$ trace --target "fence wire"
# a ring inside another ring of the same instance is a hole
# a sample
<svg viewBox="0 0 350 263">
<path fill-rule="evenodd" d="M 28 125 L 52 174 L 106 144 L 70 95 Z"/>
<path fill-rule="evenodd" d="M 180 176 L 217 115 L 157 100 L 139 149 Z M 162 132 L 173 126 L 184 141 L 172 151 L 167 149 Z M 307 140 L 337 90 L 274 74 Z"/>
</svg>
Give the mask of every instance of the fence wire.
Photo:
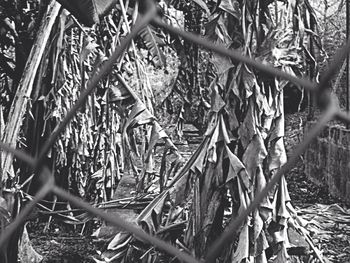
<svg viewBox="0 0 350 263">
<path fill-rule="evenodd" d="M 24 208 L 16 218 L 0 235 L 0 249 L 4 246 L 16 229 L 24 222 L 31 211 L 48 193 L 53 193 L 91 214 L 127 231 L 144 241 L 176 257 L 181 261 L 188 263 L 196 263 L 203 262 L 186 253 L 182 252 L 174 246 L 132 225 L 114 214 L 109 214 L 72 195 L 65 190 L 60 188 L 55 185 L 52 171 L 45 167 L 43 161 L 47 153 L 86 100 L 100 81 L 111 72 L 114 65 L 132 41 L 145 26 L 152 23 L 163 28 L 170 33 L 178 35 L 209 50 L 228 57 L 237 62 L 244 63 L 268 75 L 285 79 L 314 93 L 318 100 L 320 109 L 323 110 L 323 114 L 315 126 L 308 133 L 304 140 L 297 146 L 288 162 L 277 172 L 262 191 L 258 194 L 245 211 L 227 226 L 225 230 L 209 250 L 204 262 L 214 263 L 216 259 L 228 241 L 234 239 L 238 229 L 250 213 L 256 209 L 276 183 L 278 183 L 283 175 L 294 167 L 299 157 L 307 148 L 311 141 L 317 137 L 329 121 L 337 119 L 350 125 L 350 114 L 341 110 L 336 100 L 330 96 L 329 82 L 339 70 L 343 62 L 347 58 L 350 48 L 350 40 L 339 50 L 323 75 L 319 83 L 313 82 L 305 78 L 299 78 L 243 55 L 237 51 L 227 49 L 225 46 L 214 44 L 199 36 L 173 27 L 166 24 L 157 15 L 157 9 L 153 1 L 148 1 L 147 8 L 139 18 L 129 34 L 120 44 L 112 55 L 92 78 L 76 103 L 66 116 L 59 126 L 44 145 L 38 157 L 34 158 L 1 142 L 0 149 L 9 152 L 32 168 L 35 173 L 39 175 L 42 186 L 38 193 Z"/>
</svg>

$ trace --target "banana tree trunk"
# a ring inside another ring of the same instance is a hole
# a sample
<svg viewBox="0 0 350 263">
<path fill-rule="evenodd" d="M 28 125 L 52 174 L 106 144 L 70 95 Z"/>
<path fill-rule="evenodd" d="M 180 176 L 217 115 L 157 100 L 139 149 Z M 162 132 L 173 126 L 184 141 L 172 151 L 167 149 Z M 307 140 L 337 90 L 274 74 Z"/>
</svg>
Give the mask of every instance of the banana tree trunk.
<svg viewBox="0 0 350 263">
<path fill-rule="evenodd" d="M 45 16 L 44 16 L 35 41 L 29 56 L 21 79 L 14 99 L 11 106 L 7 123 L 1 140 L 12 147 L 16 148 L 17 141 L 22 123 L 32 91 L 35 78 L 40 63 L 53 26 L 60 11 L 61 5 L 55 1 L 51 1 L 49 5 Z M 1 161 L 2 172 L 0 174 L 0 194 L 2 193 L 3 187 L 3 182 L 7 180 L 9 176 L 12 177 L 11 173 L 13 158 L 12 154 L 6 152 L 2 152 Z"/>
</svg>

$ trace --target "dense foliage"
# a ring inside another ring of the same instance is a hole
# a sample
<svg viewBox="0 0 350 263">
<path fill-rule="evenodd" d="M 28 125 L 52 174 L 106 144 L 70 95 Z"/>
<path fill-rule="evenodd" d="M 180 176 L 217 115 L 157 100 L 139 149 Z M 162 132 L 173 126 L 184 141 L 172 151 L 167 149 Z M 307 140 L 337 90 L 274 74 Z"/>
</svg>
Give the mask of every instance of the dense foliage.
<svg viewBox="0 0 350 263">
<path fill-rule="evenodd" d="M 96 205 L 112 199 L 122 177 L 135 177 L 138 196 L 147 191 L 150 184 L 156 183 L 153 193 L 157 197 L 137 216 L 137 223 L 147 231 L 191 252 L 198 258 L 203 258 L 214 241 L 224 230 L 227 224 L 238 216 L 286 161 L 284 145 L 284 91 L 299 89 L 285 81 L 261 74 L 246 65 L 204 50 L 192 43 L 152 26 L 147 26 L 115 65 L 112 73 L 98 85 L 86 104 L 74 117 L 47 156 L 47 165 L 54 171 L 57 183 L 75 194 Z M 164 21 L 173 25 L 201 35 L 211 41 L 239 51 L 243 54 L 297 76 L 309 75 L 317 80 L 318 72 L 315 56 L 322 52 L 322 46 L 318 37 L 316 16 L 308 1 L 200 1 L 179 1 L 159 1 Z M 124 37 L 130 32 L 130 27 L 138 17 L 138 2 L 119 0 L 117 6 L 97 24 L 88 29 L 63 9 L 55 24 L 41 61 L 26 118 L 21 131 L 23 148 L 34 156 L 38 154 L 41 146 L 50 136 L 76 101 L 89 80 Z M 288 257 L 287 251 L 289 247 L 288 230 L 291 226 L 303 235 L 289 197 L 286 182 L 284 178 L 259 208 L 249 216 L 240 230 L 239 237 L 226 244 L 220 257 L 220 262 L 267 262 L 271 257 L 276 262 L 285 262 Z M 15 74 L 16 70 L 23 70 L 25 59 L 17 54 L 21 49 L 19 36 L 30 40 L 40 18 L 40 9 L 36 1 L 26 1 L 27 8 L 9 5 L 6 0 L 0 6 L 12 11 L 1 12 L 1 45 L 3 58 L 0 62 L 3 77 L 1 84 L 5 120 L 21 74 Z M 147 262 L 167 258 L 164 254 L 142 244 L 128 233 L 119 232 L 98 260 L 131 262 L 135 255 L 141 254 Z M 193 123 L 203 132 L 204 138 L 196 152 L 186 164 L 171 139 L 181 135 L 181 127 L 185 121 Z M 16 162 L 14 179 L 7 183 L 7 188 L 31 194 L 37 190 L 36 181 L 19 190 L 16 183 L 25 181 L 32 176 L 22 164 Z M 165 85 L 160 102 L 155 98 L 152 74 L 162 74 Z M 154 166 L 153 151 L 161 139 L 165 145 L 160 166 Z M 155 118 L 162 115 L 172 120 L 174 134 L 167 134 L 160 124 L 168 121 Z M 60 214 L 66 222 L 85 223 L 77 213 Z M 24 17 L 18 23 L 17 14 Z M 169 151 L 175 157 L 169 161 Z M 22 47 L 31 47 L 30 42 Z"/>
</svg>

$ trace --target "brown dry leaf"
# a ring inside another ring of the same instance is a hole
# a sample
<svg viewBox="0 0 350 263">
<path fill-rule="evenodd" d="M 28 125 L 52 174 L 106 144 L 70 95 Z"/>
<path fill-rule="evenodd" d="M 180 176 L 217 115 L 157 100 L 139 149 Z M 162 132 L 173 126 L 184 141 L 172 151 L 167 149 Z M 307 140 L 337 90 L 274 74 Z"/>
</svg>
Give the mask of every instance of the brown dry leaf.
<svg viewBox="0 0 350 263">
<path fill-rule="evenodd" d="M 125 129 L 128 129 L 133 128 L 140 125 L 147 124 L 155 120 L 155 117 L 149 112 L 144 104 L 140 101 L 136 101 L 136 102 L 133 106 L 128 118 L 126 121 L 125 125 Z"/>
<path fill-rule="evenodd" d="M 220 131 L 219 122 L 217 122 L 214 130 L 210 138 L 210 141 L 207 150 L 207 154 L 206 158 L 209 162 L 214 163 L 218 162 L 217 161 L 217 152 L 216 145 L 219 141 L 219 133 Z M 203 169 L 199 171 L 202 172 Z M 204 166 L 201 168 L 205 168 Z M 205 159 L 204 162 L 202 163 L 205 163 Z"/>
<path fill-rule="evenodd" d="M 7 226 L 11 221 L 11 213 L 9 211 L 8 204 L 6 200 L 2 197 L 0 197 L 0 218 L 1 226 Z M 5 229 L 1 229 L 2 232 Z M 11 204 L 10 205 L 11 207 Z"/>
<path fill-rule="evenodd" d="M 249 221 L 249 218 L 244 224 L 241 230 L 239 237 L 238 244 L 235 251 L 232 255 L 232 263 L 240 263 L 245 259 L 249 257 L 249 227 L 247 221 Z M 238 214 L 242 213 L 248 206 L 250 202 L 250 199 L 246 190 L 242 188 L 242 184 L 241 180 L 238 180 L 238 187 L 240 199 L 240 205 Z"/>
<path fill-rule="evenodd" d="M 257 131 L 256 135 L 252 138 L 251 142 L 248 145 L 243 155 L 243 162 L 245 165 L 247 172 L 251 181 L 252 180 L 254 179 L 256 175 L 257 168 L 263 165 L 263 162 L 267 155 L 267 151 L 266 151 L 264 142 L 260 134 L 261 133 Z"/>
<path fill-rule="evenodd" d="M 246 222 L 240 232 L 237 248 L 235 252 L 232 256 L 231 261 L 233 263 L 241 263 L 242 261 L 243 260 L 249 257 L 249 228 Z"/>
<path fill-rule="evenodd" d="M 153 234 L 157 232 L 160 224 L 160 219 L 165 201 L 169 196 L 169 191 L 167 190 L 160 194 L 142 211 L 137 218 L 137 220 L 138 224 L 142 226 L 142 225 L 146 227 L 146 231 L 147 231 Z"/>
<path fill-rule="evenodd" d="M 91 52 L 95 51 L 98 46 L 99 46 L 96 42 L 95 43 L 93 38 L 89 36 L 85 36 L 84 34 L 84 44 L 82 52 L 80 54 L 80 64 L 83 65 L 83 63 Z"/>
<path fill-rule="evenodd" d="M 268 170 L 270 171 L 281 168 L 287 161 L 287 157 L 284 145 L 283 138 L 284 137 L 281 137 L 275 140 L 270 143 L 268 161 Z"/>
<path fill-rule="evenodd" d="M 262 92 L 262 87 L 260 86 L 256 83 L 255 88 L 256 103 L 257 105 L 258 111 L 261 116 L 263 114 L 268 115 L 272 115 L 272 110 L 268 101 L 269 98 Z M 262 84 L 263 86 L 263 83 Z M 270 95 L 271 97 L 271 94 Z"/>
<path fill-rule="evenodd" d="M 193 175 L 198 169 L 202 169 L 206 153 L 207 146 L 209 142 L 209 137 L 205 137 L 205 138 L 199 146 L 188 162 L 185 165 L 169 184 L 169 191 L 171 199 L 174 203 L 174 205 L 178 205 L 183 203 L 187 198 L 192 188 L 192 182 L 191 182 Z"/>
<path fill-rule="evenodd" d="M 242 173 L 246 173 L 245 167 L 244 165 L 235 154 L 234 155 L 230 149 L 229 149 L 227 145 L 225 146 L 226 152 L 226 153 L 230 161 L 230 163 L 229 172 L 227 177 L 226 182 L 228 182 L 232 180 L 238 176 L 242 171 Z M 243 178 L 248 177 L 246 176 L 240 176 Z M 249 188 L 249 183 L 248 186 Z"/>
<path fill-rule="evenodd" d="M 274 263 L 284 263 L 288 262 L 289 256 L 287 252 L 287 250 L 284 244 L 282 242 L 281 247 L 281 248 L 278 252 L 276 257 L 273 262 Z"/>
<path fill-rule="evenodd" d="M 265 232 L 266 231 L 262 230 L 258 237 L 254 240 L 254 254 L 255 262 L 267 262 L 265 251 L 269 246 L 269 244 L 266 237 Z"/>
<path fill-rule="evenodd" d="M 278 138 L 284 137 L 285 133 L 284 134 L 285 124 L 284 119 L 284 115 L 280 115 L 279 117 L 278 115 L 276 119 L 275 117 L 273 129 L 270 132 L 270 141 L 276 140 Z M 278 114 L 277 111 L 276 114 Z"/>
<path fill-rule="evenodd" d="M 224 180 L 222 166 L 224 148 L 219 149 L 218 163 L 208 163 L 203 175 L 196 180 L 195 185 L 192 215 L 194 224 L 193 228 L 195 229 L 195 247 L 197 248 L 197 252 L 204 253 L 207 247 L 211 245 L 212 239 L 221 228 L 217 223 L 222 221 L 219 208 L 222 204 L 223 192 L 217 187 L 222 185 Z"/>
<path fill-rule="evenodd" d="M 255 259 L 255 263 L 268 263 L 266 253 L 265 255 L 265 251 L 263 251 L 262 254 L 256 256 Z"/>
<path fill-rule="evenodd" d="M 209 39 L 213 41 L 217 40 L 216 29 L 218 21 L 221 15 L 222 14 L 214 14 L 208 17 L 208 21 L 205 25 L 205 36 Z"/>
<path fill-rule="evenodd" d="M 285 219 L 286 220 L 290 217 L 290 213 L 288 208 L 287 207 L 287 203 L 289 203 L 291 201 L 288 190 L 287 185 L 287 183 L 284 176 L 282 176 L 279 186 L 279 192 L 278 190 L 280 196 L 279 197 L 280 206 L 278 210 L 278 216 Z"/>
<path fill-rule="evenodd" d="M 241 75 L 242 79 L 241 80 L 246 93 L 245 92 L 245 97 L 246 99 L 250 97 L 253 93 L 257 84 L 256 77 L 252 72 L 248 70 L 246 66 L 243 66 L 241 69 Z"/>
<path fill-rule="evenodd" d="M 239 126 L 238 120 L 236 115 L 235 112 L 236 102 L 234 98 L 232 98 L 231 102 L 228 103 L 225 107 L 225 118 L 227 121 L 227 125 L 229 130 L 232 131 L 236 130 Z"/>
<path fill-rule="evenodd" d="M 204 135 L 207 137 L 211 137 L 212 135 L 212 134 L 217 127 L 217 124 L 219 120 L 219 114 L 215 112 L 212 112 L 209 118 L 206 131 Z"/>
<path fill-rule="evenodd" d="M 218 86 L 219 85 L 211 85 L 211 111 L 214 112 L 218 113 L 226 104 L 222 98 L 219 93 Z"/>
<path fill-rule="evenodd" d="M 165 45 L 164 40 L 157 35 L 154 29 L 150 26 L 146 26 L 143 30 L 140 31 L 140 35 L 142 38 L 147 48 L 152 56 L 152 60 L 151 61 L 157 68 L 166 67 L 166 57 L 160 47 L 161 46 Z"/>
<path fill-rule="evenodd" d="M 264 223 L 259 214 L 259 211 L 257 210 L 254 211 L 253 220 L 254 220 L 253 227 L 253 243 L 256 244 L 258 239 L 262 232 L 263 231 Z M 264 248 L 263 250 L 265 250 Z"/>
<path fill-rule="evenodd" d="M 168 138 L 168 137 L 164 130 L 158 123 L 159 122 L 154 122 L 152 126 L 151 134 L 150 136 L 149 145 L 145 155 L 145 160 L 147 163 L 149 159 L 155 146 L 159 139 L 164 138 Z"/>
<path fill-rule="evenodd" d="M 210 15 L 210 11 L 206 3 L 202 0 L 192 0 L 197 4 L 201 7 L 201 8 L 205 10 L 208 15 Z"/>
<path fill-rule="evenodd" d="M 229 71 L 229 69 L 233 68 L 234 67 L 231 61 L 227 56 L 223 56 L 215 54 L 214 54 L 211 59 L 211 61 L 213 64 L 216 70 L 216 74 L 218 75 L 222 75 Z M 223 83 L 224 85 L 227 83 Z"/>
<path fill-rule="evenodd" d="M 21 263 L 22 262 L 40 263 L 43 259 L 43 257 L 35 251 L 29 238 L 29 237 L 26 226 L 24 229 L 21 239 L 19 243 L 18 252 L 18 257 Z"/>
<path fill-rule="evenodd" d="M 238 100 L 241 102 L 240 91 L 237 79 L 237 76 L 234 76 L 230 84 L 230 89 L 237 99 Z"/>
<path fill-rule="evenodd" d="M 268 196 L 266 196 L 261 203 L 259 207 L 259 213 L 261 217 L 265 223 L 269 223 L 271 221 L 272 217 L 272 212 L 273 208 Z M 262 191 L 262 189 L 264 189 L 266 185 L 266 180 L 262 170 L 261 167 L 259 167 L 256 175 L 255 190 L 255 192 L 256 194 Z"/>
<path fill-rule="evenodd" d="M 225 122 L 223 114 L 221 114 L 220 117 L 220 123 L 219 121 L 220 129 L 220 141 L 224 141 L 226 143 L 224 144 L 229 144 L 234 138 L 234 137 L 230 131 L 227 127 Z"/>
<path fill-rule="evenodd" d="M 208 153 L 210 149 L 210 145 L 211 147 L 215 147 L 215 141 L 213 145 L 213 143 L 211 138 L 207 137 L 206 143 L 201 143 L 203 144 L 202 147 L 198 148 L 200 149 L 197 154 L 195 158 L 189 163 L 191 163 L 190 170 L 194 173 L 198 172 L 201 173 L 203 172 L 207 158 Z M 212 142 L 212 146 L 211 144 Z"/>
<path fill-rule="evenodd" d="M 266 196 L 260 205 L 259 209 L 255 210 L 254 215 L 254 225 L 253 223 L 254 231 L 254 236 L 252 241 L 254 245 L 254 256 L 257 262 L 266 262 L 265 250 L 269 247 L 265 232 L 265 226 L 271 221 L 272 215 L 272 206 L 268 198 Z M 262 170 L 263 169 L 259 168 L 256 177 L 256 182 L 255 189 L 256 193 L 260 192 L 264 188 L 266 184 L 265 178 Z"/>
<path fill-rule="evenodd" d="M 129 242 L 132 238 L 132 236 L 130 233 L 126 232 L 120 232 L 116 234 L 116 235 L 108 245 L 107 249 L 110 250 L 119 250 L 125 248 L 127 248 L 127 246 Z"/>
<path fill-rule="evenodd" d="M 248 108 L 247 113 L 242 124 L 241 125 L 238 130 L 238 135 L 241 140 L 243 148 L 247 148 L 247 147 L 249 143 L 257 132 L 256 123 L 256 114 L 255 103 L 251 97 L 249 100 L 249 104 Z"/>
<path fill-rule="evenodd" d="M 239 3 L 237 0 L 224 0 L 220 2 L 219 8 L 220 8 L 225 11 L 229 13 L 233 16 L 238 20 L 241 20 L 242 13 L 240 8 Z"/>
<path fill-rule="evenodd" d="M 131 96 L 130 92 L 121 84 L 119 83 L 115 85 L 111 85 L 108 91 L 108 101 L 110 102 L 114 102 L 126 99 L 130 97 L 132 97 Z"/>
</svg>

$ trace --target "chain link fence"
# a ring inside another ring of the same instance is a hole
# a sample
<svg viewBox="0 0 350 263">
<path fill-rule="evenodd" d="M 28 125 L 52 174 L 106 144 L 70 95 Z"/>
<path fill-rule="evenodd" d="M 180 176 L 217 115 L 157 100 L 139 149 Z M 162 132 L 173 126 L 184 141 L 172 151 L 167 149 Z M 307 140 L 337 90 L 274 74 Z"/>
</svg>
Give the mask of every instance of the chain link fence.
<svg viewBox="0 0 350 263">
<path fill-rule="evenodd" d="M 113 65 L 123 53 L 144 26 L 151 23 L 160 27 L 172 34 L 176 34 L 187 40 L 197 44 L 204 48 L 230 58 L 235 61 L 244 63 L 268 75 L 287 80 L 313 93 L 317 98 L 318 104 L 323 113 L 317 123 L 308 133 L 303 141 L 297 146 L 288 162 L 277 172 L 262 191 L 258 194 L 245 211 L 240 214 L 235 220 L 230 222 L 223 233 L 209 250 L 205 262 L 215 262 L 227 242 L 234 239 L 240 226 L 244 221 L 259 205 L 276 183 L 278 183 L 283 175 L 295 166 L 299 157 L 307 148 L 313 139 L 317 137 L 330 120 L 338 119 L 349 125 L 350 121 L 350 114 L 341 110 L 336 99 L 331 95 L 329 82 L 337 72 L 348 55 L 350 48 L 350 40 L 344 47 L 339 50 L 323 75 L 319 83 L 314 83 L 305 78 L 298 78 L 289 74 L 253 59 L 242 55 L 238 51 L 229 50 L 222 45 L 213 44 L 201 37 L 172 27 L 164 23 L 157 15 L 157 7 L 149 1 L 147 8 L 139 18 L 129 35 L 122 41 L 113 54 L 102 66 L 92 78 L 76 103 L 43 147 L 38 157 L 34 158 L 1 142 L 0 147 L 4 150 L 10 152 L 18 159 L 26 163 L 39 176 L 42 186 L 33 200 L 28 203 L 16 218 L 0 235 L 0 247 L 4 247 L 15 230 L 24 222 L 31 211 L 48 193 L 52 193 L 95 216 L 100 218 L 111 224 L 131 233 L 142 240 L 176 257 L 181 261 L 189 263 L 197 263 L 201 261 L 154 236 L 149 234 L 125 221 L 115 214 L 111 215 L 87 203 L 55 185 L 53 173 L 49 168 L 44 166 L 44 158 L 59 136 L 87 99 L 99 82 L 112 71 Z"/>
</svg>

